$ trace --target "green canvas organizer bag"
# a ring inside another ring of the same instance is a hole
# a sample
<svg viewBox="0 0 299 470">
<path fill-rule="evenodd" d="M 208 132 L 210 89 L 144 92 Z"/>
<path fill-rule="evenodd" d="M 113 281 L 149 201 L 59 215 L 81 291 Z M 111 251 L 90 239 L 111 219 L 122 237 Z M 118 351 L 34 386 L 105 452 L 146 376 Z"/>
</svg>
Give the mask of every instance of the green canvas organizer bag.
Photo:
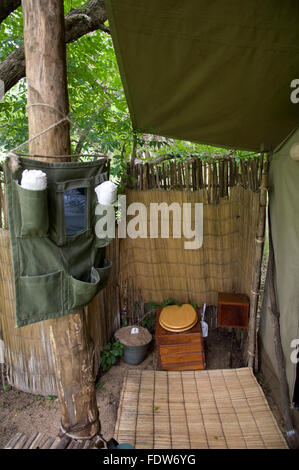
<svg viewBox="0 0 299 470">
<path fill-rule="evenodd" d="M 111 262 L 105 258 L 105 248 L 111 240 L 98 239 L 95 233 L 97 198 L 95 187 L 109 178 L 109 167 L 107 158 L 86 162 L 49 163 L 27 158 L 19 158 L 19 168 L 13 174 L 9 166 L 9 159 L 6 159 L 4 167 L 5 172 L 9 230 L 10 230 L 14 275 L 16 323 L 17 327 L 52 318 L 56 318 L 76 312 L 89 304 L 94 297 L 107 283 L 111 269 Z M 47 190 L 29 190 L 20 186 L 22 171 L 27 170 L 42 170 L 47 176 Z"/>
</svg>

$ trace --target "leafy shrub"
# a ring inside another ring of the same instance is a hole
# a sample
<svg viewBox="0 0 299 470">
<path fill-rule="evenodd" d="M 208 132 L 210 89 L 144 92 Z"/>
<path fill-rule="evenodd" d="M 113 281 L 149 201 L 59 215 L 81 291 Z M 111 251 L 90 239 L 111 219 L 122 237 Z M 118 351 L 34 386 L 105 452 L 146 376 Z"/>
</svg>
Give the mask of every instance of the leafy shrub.
<svg viewBox="0 0 299 470">
<path fill-rule="evenodd" d="M 119 358 L 123 355 L 123 351 L 124 347 L 119 341 L 116 341 L 112 343 L 110 342 L 105 345 L 101 354 L 101 367 L 104 372 L 106 372 L 116 363 L 118 358 Z"/>
</svg>

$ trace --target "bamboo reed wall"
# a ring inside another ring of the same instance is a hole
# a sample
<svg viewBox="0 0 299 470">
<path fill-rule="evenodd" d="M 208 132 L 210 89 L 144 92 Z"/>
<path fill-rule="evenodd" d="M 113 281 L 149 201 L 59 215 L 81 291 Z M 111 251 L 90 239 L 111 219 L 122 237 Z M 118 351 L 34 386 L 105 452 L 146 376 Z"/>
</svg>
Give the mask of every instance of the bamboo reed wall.
<svg viewBox="0 0 299 470">
<path fill-rule="evenodd" d="M 221 198 L 218 204 L 209 204 L 207 190 L 183 191 L 150 190 L 146 191 L 132 190 L 127 191 L 127 204 L 139 201 L 147 207 L 149 218 L 150 204 L 155 202 L 159 203 L 164 202 L 169 205 L 175 202 L 182 203 L 203 203 L 203 244 L 200 249 L 192 250 L 183 249 L 186 239 L 140 238 L 133 239 L 129 238 L 120 240 L 120 283 L 122 291 L 127 290 L 124 286 L 128 284 L 137 292 L 141 293 L 144 302 L 154 301 L 160 303 L 170 297 L 181 302 L 195 302 L 199 305 L 205 303 L 217 305 L 218 292 L 241 292 L 250 296 L 252 276 L 253 261 L 255 256 L 255 239 L 259 208 L 259 193 L 244 189 L 240 185 L 230 189 L 230 198 Z"/>
<path fill-rule="evenodd" d="M 170 297 L 182 302 L 206 303 L 217 306 L 217 292 L 222 291 L 250 293 L 255 253 L 255 239 L 258 221 L 260 194 L 259 189 L 262 181 L 263 161 L 262 157 L 238 164 L 235 159 L 219 159 L 212 162 L 203 162 L 194 158 L 186 162 L 169 162 L 159 165 L 136 165 L 129 172 L 131 186 L 126 189 L 127 203 L 143 202 L 148 209 L 151 202 L 204 203 L 203 232 L 203 247 L 197 250 L 184 250 L 184 239 L 129 239 L 116 239 L 107 248 L 107 257 L 113 261 L 113 270 L 108 284 L 86 310 L 88 328 L 94 347 L 94 371 L 98 373 L 101 349 L 120 325 L 120 312 L 127 318 L 140 317 L 144 312 L 144 303 L 152 301 L 160 302 Z M 13 279 L 9 237 L 3 193 L 5 188 L 2 180 L 0 195 L 1 224 L 0 229 L 0 320 L 5 347 L 7 371 L 9 382 L 18 389 L 42 395 L 56 395 L 56 388 L 47 321 L 16 329 L 15 325 Z M 134 315 L 129 311 L 133 305 L 138 311 Z"/>
<path fill-rule="evenodd" d="M 259 216 L 260 193 L 264 168 L 264 154 L 246 161 L 238 161 L 233 155 L 218 158 L 208 161 L 192 158 L 187 161 L 168 161 L 161 164 L 137 164 L 131 168 L 127 193 L 127 205 L 133 202 L 143 202 L 149 215 L 151 203 L 204 203 L 203 226 L 203 246 L 198 250 L 184 250 L 184 239 L 164 239 L 160 238 L 154 239 L 120 239 L 120 269 L 119 273 L 121 313 L 126 318 L 132 317 L 132 313 L 127 310 L 133 305 L 140 317 L 144 312 L 140 304 L 152 301 L 160 302 L 170 297 L 182 302 L 195 302 L 200 305 L 205 302 L 212 305 L 217 305 L 217 296 L 219 291 L 242 292 L 250 297 L 251 291 L 256 247 L 255 242 Z"/>
</svg>

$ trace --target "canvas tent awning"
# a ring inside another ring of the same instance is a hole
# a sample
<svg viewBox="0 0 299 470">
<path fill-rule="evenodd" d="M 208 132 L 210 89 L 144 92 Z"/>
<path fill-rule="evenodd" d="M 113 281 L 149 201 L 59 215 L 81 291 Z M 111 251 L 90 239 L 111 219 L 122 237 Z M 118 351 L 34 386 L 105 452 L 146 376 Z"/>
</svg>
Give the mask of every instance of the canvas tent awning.
<svg viewBox="0 0 299 470">
<path fill-rule="evenodd" d="M 134 129 L 148 133 L 214 145 L 258 151 L 263 144 L 265 149 L 275 149 L 299 124 L 299 104 L 292 103 L 290 99 L 292 80 L 299 78 L 299 2 L 292 0 L 252 0 L 248 1 L 232 0 L 162 0 L 106 0 L 109 22 Z"/>
</svg>

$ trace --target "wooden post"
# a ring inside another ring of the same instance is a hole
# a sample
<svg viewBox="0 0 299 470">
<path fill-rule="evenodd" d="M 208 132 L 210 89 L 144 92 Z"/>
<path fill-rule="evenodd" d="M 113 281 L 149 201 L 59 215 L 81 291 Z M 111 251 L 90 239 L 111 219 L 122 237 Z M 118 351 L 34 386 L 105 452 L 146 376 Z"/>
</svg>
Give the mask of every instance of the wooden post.
<svg viewBox="0 0 299 470">
<path fill-rule="evenodd" d="M 263 174 L 260 192 L 259 214 L 258 219 L 258 225 L 256 235 L 256 245 L 255 260 L 254 260 L 252 285 L 250 299 L 249 327 L 248 330 L 248 366 L 253 367 L 255 362 L 256 346 L 256 320 L 258 303 L 260 286 L 260 279 L 264 244 L 266 215 L 267 197 L 267 190 L 268 184 L 267 180 L 268 172 L 268 161 L 265 161 L 263 165 Z"/>
<path fill-rule="evenodd" d="M 5 375 L 5 370 L 4 351 L 4 344 L 2 332 L 2 326 L 0 321 L 0 383 L 2 386 L 3 388 L 6 384 Z"/>
<path fill-rule="evenodd" d="M 64 15 L 63 0 L 22 0 L 24 23 L 24 33 L 26 68 L 28 91 L 28 104 L 29 138 L 41 132 L 68 114 L 69 107 L 68 102 L 66 67 L 66 56 L 64 30 Z M 88 339 L 85 313 L 81 311 L 75 314 L 49 321 L 51 344 L 54 358 L 57 386 L 62 412 L 61 427 L 69 436 L 77 438 L 92 438 L 99 430 L 99 419 L 93 375 L 92 358 L 93 360 L 92 348 Z M 55 161 L 45 156 L 69 156 L 70 148 L 69 123 L 64 122 L 42 136 L 32 141 L 29 146 L 29 154 L 45 155 L 44 161 Z M 61 157 L 58 161 L 68 159 Z"/>
</svg>

